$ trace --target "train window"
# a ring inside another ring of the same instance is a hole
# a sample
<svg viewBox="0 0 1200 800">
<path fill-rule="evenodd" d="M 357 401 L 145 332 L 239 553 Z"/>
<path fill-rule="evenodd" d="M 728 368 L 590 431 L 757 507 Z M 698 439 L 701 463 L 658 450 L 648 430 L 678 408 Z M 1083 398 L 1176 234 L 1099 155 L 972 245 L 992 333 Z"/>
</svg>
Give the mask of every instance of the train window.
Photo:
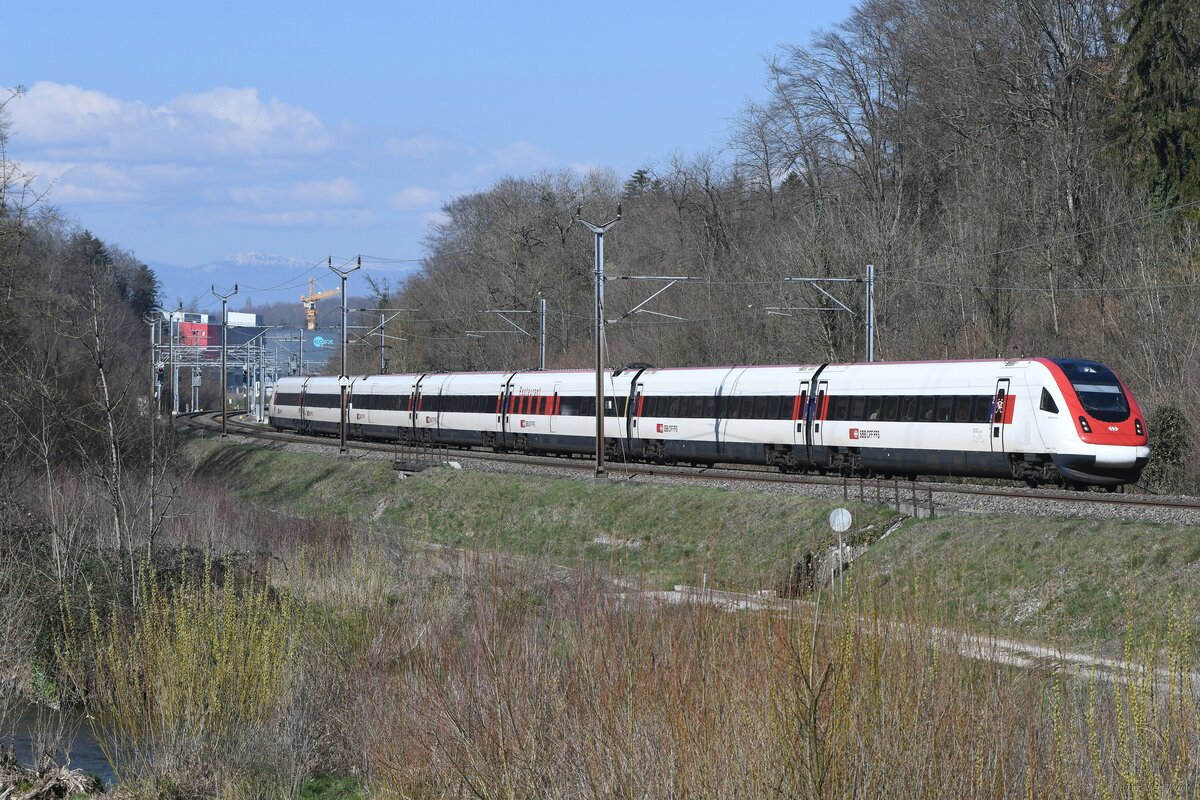
<svg viewBox="0 0 1200 800">
<path fill-rule="evenodd" d="M 753 401 L 750 417 L 754 419 L 765 419 L 768 400 L 767 396 L 756 396 Z"/>
<path fill-rule="evenodd" d="M 699 416 L 706 418 L 715 419 L 717 416 L 716 410 L 717 400 L 716 396 L 708 396 L 701 399 L 703 400 Z"/>
<path fill-rule="evenodd" d="M 788 405 L 787 411 L 789 412 L 787 416 L 783 416 L 784 401 L 791 399 L 778 396 L 773 396 L 768 398 L 766 418 L 774 420 L 790 418 L 790 402 Z"/>
<path fill-rule="evenodd" d="M 882 400 L 881 420 L 888 421 L 895 421 L 898 417 L 900 396 L 884 396 Z"/>
<path fill-rule="evenodd" d="M 677 396 L 673 396 L 668 399 L 666 416 L 676 418 L 680 416 L 681 397 Z"/>
<path fill-rule="evenodd" d="M 935 420 L 939 422 L 947 422 L 952 419 L 953 412 L 954 396 L 938 396 L 937 400 L 935 416 Z"/>
<path fill-rule="evenodd" d="M 1053 413 L 1057 414 L 1059 410 L 1055 401 L 1046 388 L 1043 387 L 1041 391 L 1040 409 L 1049 413 Z"/>
<path fill-rule="evenodd" d="M 882 406 L 882 398 L 879 396 L 872 396 L 867 399 L 866 414 L 865 419 L 869 421 L 875 421 L 880 419 L 880 414 Z"/>
<path fill-rule="evenodd" d="M 681 406 L 681 416 L 688 418 L 696 418 L 701 416 L 701 410 L 703 402 L 703 398 L 694 396 L 684 397 Z"/>
<path fill-rule="evenodd" d="M 1004 390 L 1000 388 L 997 392 L 993 409 L 993 422 L 998 424 L 1002 423 L 1005 413 L 1005 406 L 1006 394 Z"/>
<path fill-rule="evenodd" d="M 917 410 L 916 421 L 923 422 L 928 422 L 933 420 L 934 404 L 935 398 L 930 396 L 917 397 Z"/>
<path fill-rule="evenodd" d="M 830 403 L 831 409 L 828 418 L 832 420 L 847 420 L 850 418 L 849 414 L 851 402 L 851 398 L 846 395 L 833 397 Z"/>
<path fill-rule="evenodd" d="M 848 419 L 856 421 L 860 421 L 866 419 L 865 412 L 867 398 L 864 396 L 854 396 L 850 405 L 850 410 Z"/>
<path fill-rule="evenodd" d="M 977 396 L 973 398 L 973 410 L 971 418 L 971 422 L 978 424 L 987 423 L 990 418 L 990 414 L 992 398 L 989 396 Z"/>
<path fill-rule="evenodd" d="M 965 423 L 970 422 L 973 403 L 973 398 L 969 396 L 955 396 L 954 401 L 952 420 L 957 423 Z"/>
<path fill-rule="evenodd" d="M 796 418 L 799 419 L 804 419 L 807 414 L 807 394 L 805 390 L 802 390 L 799 397 L 799 406 Z"/>
</svg>

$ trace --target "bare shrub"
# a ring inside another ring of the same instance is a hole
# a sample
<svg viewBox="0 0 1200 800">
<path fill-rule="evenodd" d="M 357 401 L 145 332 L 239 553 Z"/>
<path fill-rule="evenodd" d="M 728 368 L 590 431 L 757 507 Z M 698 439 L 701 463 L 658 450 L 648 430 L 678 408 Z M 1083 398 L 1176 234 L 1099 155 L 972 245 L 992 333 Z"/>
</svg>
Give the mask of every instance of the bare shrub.
<svg viewBox="0 0 1200 800">
<path fill-rule="evenodd" d="M 604 591 L 601 585 L 581 578 L 569 592 L 496 573 L 491 583 L 476 586 L 459 627 L 441 627 L 421 645 L 403 669 L 377 675 L 366 710 L 372 736 L 363 742 L 380 789 L 400 795 L 584 797 L 776 797 L 780 796 L 1093 797 L 1110 791 L 1131 796 L 1186 796 L 1197 784 L 1196 688 L 1190 677 L 1183 620 L 1173 621 L 1162 660 L 1149 647 L 1145 666 L 1126 681 L 1072 679 L 1055 670 L 1027 670 L 964 657 L 956 634 L 932 634 L 929 620 L 895 607 L 800 609 L 787 614 L 729 613 L 705 607 L 663 608 Z"/>
<path fill-rule="evenodd" d="M 134 612 L 123 614 L 115 607 L 109 612 L 92 604 L 87 619 L 67 618 L 58 654 L 61 672 L 69 677 L 91 716 L 97 737 L 119 777 L 180 776 L 202 781 L 219 772 L 224 756 L 248 737 L 261 736 L 279 703 L 294 659 L 298 617 L 294 603 L 272 592 L 268 584 L 251 576 L 238 581 L 230 569 L 219 585 L 207 569 L 198 581 L 185 574 L 170 584 L 147 572 L 142 582 L 142 595 Z"/>
</svg>

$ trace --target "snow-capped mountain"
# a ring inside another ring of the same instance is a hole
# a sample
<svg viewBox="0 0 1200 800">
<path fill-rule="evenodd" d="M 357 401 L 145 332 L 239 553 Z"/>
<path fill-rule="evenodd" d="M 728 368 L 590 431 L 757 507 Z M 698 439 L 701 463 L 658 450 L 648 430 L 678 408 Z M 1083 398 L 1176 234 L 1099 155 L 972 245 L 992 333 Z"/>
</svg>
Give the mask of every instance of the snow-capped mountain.
<svg viewBox="0 0 1200 800">
<path fill-rule="evenodd" d="M 207 306 L 213 300 L 210 290 L 213 285 L 222 293 L 230 291 L 235 283 L 239 285 L 239 292 L 233 306 L 240 308 L 249 297 L 257 303 L 268 303 L 281 299 L 290 299 L 307 291 L 307 279 L 314 276 L 322 288 L 331 288 L 337 284 L 322 263 L 286 256 L 249 252 L 235 254 L 230 257 L 195 266 L 183 267 L 157 262 L 149 262 L 162 284 L 163 304 L 170 308 L 176 307 L 181 300 L 185 308 Z"/>
</svg>

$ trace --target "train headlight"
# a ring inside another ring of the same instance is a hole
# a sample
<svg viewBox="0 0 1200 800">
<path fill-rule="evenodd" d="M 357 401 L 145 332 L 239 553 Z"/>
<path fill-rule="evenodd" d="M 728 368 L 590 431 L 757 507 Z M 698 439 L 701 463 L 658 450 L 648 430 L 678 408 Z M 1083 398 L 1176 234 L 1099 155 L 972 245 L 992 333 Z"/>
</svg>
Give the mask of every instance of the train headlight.
<svg viewBox="0 0 1200 800">
<path fill-rule="evenodd" d="M 1141 418 L 1135 418 L 1135 431 L 1138 436 L 1144 435 L 1144 427 Z"/>
<path fill-rule="evenodd" d="M 1092 432 L 1089 424 L 1086 418 L 1082 414 L 1078 417 L 1083 433 L 1090 433 Z"/>
</svg>

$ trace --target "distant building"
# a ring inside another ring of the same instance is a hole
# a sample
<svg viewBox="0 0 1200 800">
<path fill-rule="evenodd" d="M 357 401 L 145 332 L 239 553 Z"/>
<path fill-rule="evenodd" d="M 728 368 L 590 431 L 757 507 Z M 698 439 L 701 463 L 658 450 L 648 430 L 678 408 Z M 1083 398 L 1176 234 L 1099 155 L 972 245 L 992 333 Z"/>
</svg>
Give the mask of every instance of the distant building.
<svg viewBox="0 0 1200 800">
<path fill-rule="evenodd" d="M 262 327 L 262 315 L 242 312 L 232 312 L 227 312 L 228 325 L 231 327 Z"/>
</svg>

